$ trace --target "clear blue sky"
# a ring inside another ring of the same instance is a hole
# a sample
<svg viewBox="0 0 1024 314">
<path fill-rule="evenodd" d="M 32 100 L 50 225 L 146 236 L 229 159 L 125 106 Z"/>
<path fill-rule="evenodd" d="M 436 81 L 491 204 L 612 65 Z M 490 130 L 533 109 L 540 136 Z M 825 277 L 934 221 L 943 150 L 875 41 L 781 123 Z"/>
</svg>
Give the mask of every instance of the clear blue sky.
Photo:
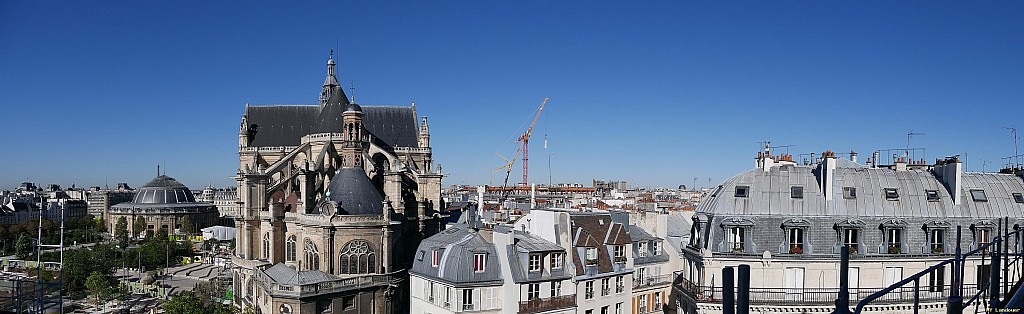
<svg viewBox="0 0 1024 314">
<path fill-rule="evenodd" d="M 0 6 L 0 144 L 0 189 L 12 189 L 21 181 L 87 186 L 124 181 L 136 187 L 154 177 L 156 163 L 190 187 L 231 185 L 237 165 L 237 126 L 245 104 L 316 103 L 329 49 L 339 47 L 339 80 L 355 83 L 359 103 L 405 105 L 415 100 L 420 114 L 429 116 L 436 159 L 450 175 L 444 184 L 500 183 L 501 174 L 490 171 L 502 164 L 495 152 L 512 155 L 515 137 L 545 96 L 551 99 L 533 134 L 531 178 L 547 183 L 549 153 L 554 181 L 589 183 L 592 178 L 620 180 L 652 186 L 718 182 L 752 166 L 760 141 L 768 139 L 778 145 L 794 145 L 790 153 L 858 150 L 864 158 L 873 150 L 905 146 L 909 130 L 927 134 L 913 138 L 912 147 L 928 147 L 928 157 L 968 153 L 969 170 L 994 169 L 1000 157 L 1013 155 L 1013 138 L 1003 126 L 1024 127 L 1020 112 L 1024 91 L 1024 2 L 855 1 L 715 2 L 538 1 L 280 2 L 267 3 L 112 1 L 1 1 Z M 549 149 L 542 148 L 544 133 L 549 137 Z M 517 166 L 512 183 L 521 177 Z"/>
</svg>

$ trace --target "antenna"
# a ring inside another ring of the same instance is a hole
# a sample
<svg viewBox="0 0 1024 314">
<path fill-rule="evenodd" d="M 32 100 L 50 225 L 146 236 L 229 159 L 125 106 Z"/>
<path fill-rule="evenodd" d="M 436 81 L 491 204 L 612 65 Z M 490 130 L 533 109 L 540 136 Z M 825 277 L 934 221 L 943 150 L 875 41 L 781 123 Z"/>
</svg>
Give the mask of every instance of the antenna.
<svg viewBox="0 0 1024 314">
<path fill-rule="evenodd" d="M 910 142 L 912 137 L 916 135 L 926 135 L 923 133 L 917 133 L 912 130 L 910 130 L 907 134 L 907 138 L 906 153 L 906 157 L 910 158 L 909 154 Z M 922 158 L 924 157 L 923 155 Z"/>
</svg>

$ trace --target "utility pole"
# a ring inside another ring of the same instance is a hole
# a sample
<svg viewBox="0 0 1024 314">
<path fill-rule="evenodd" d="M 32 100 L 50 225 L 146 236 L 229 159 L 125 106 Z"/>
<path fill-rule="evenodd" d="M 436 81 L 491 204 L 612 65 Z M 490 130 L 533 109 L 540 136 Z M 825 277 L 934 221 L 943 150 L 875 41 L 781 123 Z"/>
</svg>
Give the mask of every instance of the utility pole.
<svg viewBox="0 0 1024 314">
<path fill-rule="evenodd" d="M 909 151 L 911 138 L 916 135 L 926 135 L 923 133 L 915 133 L 912 129 L 911 131 L 907 133 L 907 141 L 906 152 L 906 156 L 909 160 L 910 156 L 910 155 Z"/>
<path fill-rule="evenodd" d="M 549 178 L 549 182 L 548 187 L 550 188 L 552 185 L 551 164 L 551 157 L 556 154 L 552 153 L 549 153 L 548 156 L 548 162 Z M 545 147 L 546 145 L 546 138 L 545 140 Z"/>
</svg>

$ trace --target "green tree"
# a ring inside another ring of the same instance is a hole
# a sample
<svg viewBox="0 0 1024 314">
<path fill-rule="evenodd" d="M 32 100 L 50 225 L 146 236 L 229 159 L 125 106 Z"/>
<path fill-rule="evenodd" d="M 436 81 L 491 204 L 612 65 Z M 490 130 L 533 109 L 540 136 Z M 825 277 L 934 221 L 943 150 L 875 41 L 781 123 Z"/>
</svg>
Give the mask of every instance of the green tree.
<svg viewBox="0 0 1024 314">
<path fill-rule="evenodd" d="M 133 227 L 133 232 L 135 237 L 137 237 L 145 230 L 147 225 L 146 224 L 145 218 L 140 216 L 135 219 Z"/>
<path fill-rule="evenodd" d="M 182 227 L 181 229 L 184 233 L 188 234 L 195 233 L 194 228 L 192 220 L 189 215 L 184 215 L 180 221 Z"/>
<path fill-rule="evenodd" d="M 128 233 L 128 223 L 126 217 L 122 216 L 117 220 L 115 228 L 115 238 L 116 240 L 122 248 L 127 246 L 129 238 Z"/>
<path fill-rule="evenodd" d="M 24 259 L 34 252 L 32 240 L 26 233 L 21 233 L 17 239 L 15 245 L 15 255 L 20 259 Z"/>
<path fill-rule="evenodd" d="M 216 314 L 229 314 L 234 312 L 231 307 L 215 303 L 210 300 L 205 300 L 199 297 L 191 291 L 182 291 L 172 296 L 171 299 L 163 304 L 164 313 L 169 314 L 205 314 L 209 313 Z"/>
<path fill-rule="evenodd" d="M 114 295 L 115 291 L 114 287 L 115 283 L 111 277 L 97 271 L 93 271 L 88 277 L 85 282 L 85 286 L 90 296 L 93 296 L 97 301 L 102 302 L 109 299 Z"/>
</svg>

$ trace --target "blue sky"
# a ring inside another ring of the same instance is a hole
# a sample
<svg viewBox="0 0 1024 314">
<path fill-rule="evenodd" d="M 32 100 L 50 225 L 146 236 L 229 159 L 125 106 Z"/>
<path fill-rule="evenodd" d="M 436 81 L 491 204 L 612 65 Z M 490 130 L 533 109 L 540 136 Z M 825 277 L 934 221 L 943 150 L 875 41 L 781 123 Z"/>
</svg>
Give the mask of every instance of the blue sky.
<svg viewBox="0 0 1024 314">
<path fill-rule="evenodd" d="M 0 2 L 0 99 L 3 152 L 0 156 L 0 189 L 11 189 L 23 180 L 89 186 L 123 181 L 138 187 L 153 177 L 158 163 L 173 177 L 194 188 L 209 184 L 226 187 L 237 167 L 237 126 L 245 104 L 316 103 L 329 49 L 337 48 L 339 81 L 355 84 L 358 103 L 402 105 L 415 101 L 420 114 L 429 116 L 436 159 L 450 175 L 444 184 L 500 183 L 504 174 L 491 172 L 503 162 L 494 153 L 513 154 L 514 141 L 544 97 L 551 98 L 535 130 L 531 148 L 531 181 L 547 183 L 549 154 L 553 181 L 588 183 L 593 179 L 624 180 L 645 186 L 668 186 L 716 183 L 752 166 L 760 141 L 791 146 L 790 153 L 857 150 L 864 158 L 876 149 L 905 147 L 909 130 L 926 134 L 914 138 L 911 146 L 927 148 L 927 158 L 966 153 L 969 170 L 996 169 L 1001 157 L 1013 155 L 1013 138 L 1005 126 L 1024 127 L 1019 114 L 1024 91 L 1024 2 L 855 1 L 719 2 L 532 1 L 498 2 L 465 1 L 245 3 L 209 2 Z M 510 181 L 521 180 L 518 166 Z"/>
</svg>

